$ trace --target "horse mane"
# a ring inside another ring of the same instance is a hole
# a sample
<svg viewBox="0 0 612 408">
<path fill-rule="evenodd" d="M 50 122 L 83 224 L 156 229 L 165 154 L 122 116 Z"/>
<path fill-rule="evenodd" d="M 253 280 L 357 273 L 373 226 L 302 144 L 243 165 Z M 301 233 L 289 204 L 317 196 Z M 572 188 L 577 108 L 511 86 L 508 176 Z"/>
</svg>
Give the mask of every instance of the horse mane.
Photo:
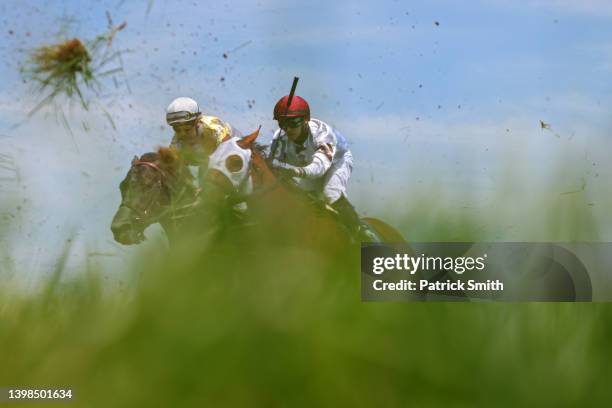
<svg viewBox="0 0 612 408">
<path fill-rule="evenodd" d="M 175 148 L 171 147 L 163 147 L 163 146 L 158 148 L 157 152 L 162 162 L 166 164 L 173 165 L 177 162 L 179 157 L 177 152 Z"/>
<path fill-rule="evenodd" d="M 160 146 L 156 151 L 144 153 L 139 159 L 141 161 L 154 163 L 158 164 L 163 171 L 173 178 L 182 178 L 189 182 L 193 181 L 193 176 L 183 161 L 181 161 L 176 148 Z"/>
<path fill-rule="evenodd" d="M 251 144 L 251 148 L 265 158 L 268 156 L 267 151 L 269 149 L 270 145 L 262 144 L 256 141 Z"/>
<path fill-rule="evenodd" d="M 156 151 L 149 152 L 145 153 L 140 157 L 139 161 L 154 162 L 158 162 L 161 164 L 170 165 L 174 165 L 179 159 L 178 153 L 175 148 L 169 147 L 159 146 Z"/>
</svg>

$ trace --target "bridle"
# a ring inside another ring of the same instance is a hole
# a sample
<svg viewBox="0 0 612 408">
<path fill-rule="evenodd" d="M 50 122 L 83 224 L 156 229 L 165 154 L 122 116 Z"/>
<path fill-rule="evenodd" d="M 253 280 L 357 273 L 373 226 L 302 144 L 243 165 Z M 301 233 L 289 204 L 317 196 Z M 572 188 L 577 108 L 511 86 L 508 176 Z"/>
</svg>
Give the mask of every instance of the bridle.
<svg viewBox="0 0 612 408">
<path fill-rule="evenodd" d="M 159 174 L 163 176 L 165 173 L 158 165 L 153 162 L 152 162 L 137 160 L 132 165 L 132 166 L 136 166 L 140 165 L 149 167 L 155 169 Z"/>
<path fill-rule="evenodd" d="M 136 166 L 144 166 L 153 169 L 158 176 L 157 182 L 160 187 L 160 192 L 152 196 L 143 210 L 139 210 L 127 204 L 122 203 L 119 207 L 126 207 L 136 214 L 135 221 L 141 222 L 148 217 L 149 210 L 158 199 L 161 191 L 165 191 L 169 197 L 174 191 L 174 186 L 168 183 L 170 175 L 157 164 L 153 162 L 137 160 L 132 163 L 132 168 Z M 170 205 L 169 207 L 162 211 L 155 217 L 148 220 L 152 224 L 158 221 L 171 211 Z M 181 197 L 185 190 L 185 186 L 177 198 L 177 199 Z"/>
</svg>

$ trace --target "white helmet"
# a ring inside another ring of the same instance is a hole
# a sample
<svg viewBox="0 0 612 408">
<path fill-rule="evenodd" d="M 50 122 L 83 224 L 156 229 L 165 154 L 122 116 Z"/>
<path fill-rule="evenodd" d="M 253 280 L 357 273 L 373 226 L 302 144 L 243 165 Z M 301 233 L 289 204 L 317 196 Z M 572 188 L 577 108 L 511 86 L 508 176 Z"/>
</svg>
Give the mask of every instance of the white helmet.
<svg viewBox="0 0 612 408">
<path fill-rule="evenodd" d="M 167 108 L 166 115 L 167 123 L 171 126 L 183 123 L 189 123 L 195 120 L 200 113 L 198 103 L 190 97 L 180 97 L 173 100 Z"/>
</svg>

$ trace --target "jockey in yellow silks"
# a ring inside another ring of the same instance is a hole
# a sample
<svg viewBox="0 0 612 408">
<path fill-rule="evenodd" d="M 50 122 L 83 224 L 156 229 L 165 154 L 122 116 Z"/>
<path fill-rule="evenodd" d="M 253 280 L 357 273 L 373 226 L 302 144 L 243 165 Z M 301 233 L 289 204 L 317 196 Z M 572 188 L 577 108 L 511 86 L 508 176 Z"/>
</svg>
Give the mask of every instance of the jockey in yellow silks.
<svg viewBox="0 0 612 408">
<path fill-rule="evenodd" d="M 173 129 L 175 133 L 170 146 L 176 148 L 181 158 L 189 165 L 199 167 L 198 176 L 199 181 L 207 168 L 208 158 L 221 142 L 235 136 L 240 136 L 240 133 L 227 123 L 214 116 L 201 114 L 197 101 L 187 97 L 179 97 L 172 101 L 166 110 L 166 121 Z"/>
</svg>

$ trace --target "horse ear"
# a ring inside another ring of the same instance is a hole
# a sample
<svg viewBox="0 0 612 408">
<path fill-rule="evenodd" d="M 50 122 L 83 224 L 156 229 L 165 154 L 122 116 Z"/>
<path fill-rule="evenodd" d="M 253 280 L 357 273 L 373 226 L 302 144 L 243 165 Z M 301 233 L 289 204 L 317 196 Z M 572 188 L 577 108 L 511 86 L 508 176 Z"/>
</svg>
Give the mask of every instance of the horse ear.
<svg viewBox="0 0 612 408">
<path fill-rule="evenodd" d="M 257 130 L 250 134 L 246 136 L 236 143 L 240 146 L 240 147 L 244 149 L 248 149 L 258 136 L 259 132 L 261 128 L 261 124 Z"/>
<path fill-rule="evenodd" d="M 131 163 L 131 165 L 135 165 L 133 164 L 139 160 L 139 159 L 137 155 L 135 155 L 132 160 Z"/>
</svg>

